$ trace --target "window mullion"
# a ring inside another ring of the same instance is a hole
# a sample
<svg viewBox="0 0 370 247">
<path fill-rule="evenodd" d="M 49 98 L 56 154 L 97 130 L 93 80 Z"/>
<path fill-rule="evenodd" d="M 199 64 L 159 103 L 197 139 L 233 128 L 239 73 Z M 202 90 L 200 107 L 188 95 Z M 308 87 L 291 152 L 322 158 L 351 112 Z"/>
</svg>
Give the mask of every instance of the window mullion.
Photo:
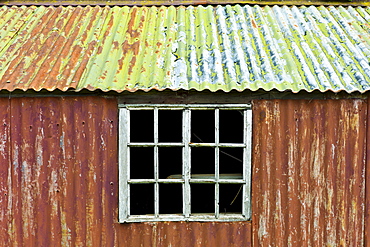
<svg viewBox="0 0 370 247">
<path fill-rule="evenodd" d="M 158 109 L 156 106 L 154 109 L 154 180 L 155 178 L 154 190 L 155 196 L 154 194 L 155 200 L 155 217 L 158 217 L 159 215 L 159 187 L 158 180 L 159 176 L 158 173 L 159 167 L 158 148 L 158 123 L 159 125 L 158 118 Z"/>
<path fill-rule="evenodd" d="M 189 218 L 191 210 L 191 206 L 190 183 L 189 184 L 190 178 L 190 168 L 191 170 L 190 160 L 191 150 L 189 145 L 190 141 L 191 125 L 191 114 L 189 109 L 184 109 L 183 114 L 183 145 L 184 143 L 183 152 L 183 175 L 184 179 L 183 190 L 183 211 L 185 218 Z"/>
<path fill-rule="evenodd" d="M 248 219 L 252 218 L 251 217 L 251 165 L 252 135 L 252 112 L 250 109 L 246 109 L 245 111 L 244 109 L 244 127 L 243 131 L 244 141 L 245 146 L 243 154 L 243 159 L 244 167 L 243 178 L 245 181 L 243 192 L 243 202 L 242 209 L 243 215 Z"/>
<path fill-rule="evenodd" d="M 119 153 L 119 161 L 122 166 L 119 166 L 119 197 L 122 200 L 119 200 L 119 218 L 121 222 L 125 219 L 127 219 L 130 213 L 130 193 L 128 181 L 129 175 L 129 149 L 128 145 L 130 137 L 129 138 L 130 132 L 130 119 L 129 110 L 125 108 L 120 109 L 119 119 L 122 124 L 119 129 L 119 150 L 122 150 Z"/>
<path fill-rule="evenodd" d="M 216 219 L 219 218 L 219 173 L 219 110 L 217 107 L 215 110 L 215 181 L 216 179 L 215 188 L 215 215 Z"/>
</svg>

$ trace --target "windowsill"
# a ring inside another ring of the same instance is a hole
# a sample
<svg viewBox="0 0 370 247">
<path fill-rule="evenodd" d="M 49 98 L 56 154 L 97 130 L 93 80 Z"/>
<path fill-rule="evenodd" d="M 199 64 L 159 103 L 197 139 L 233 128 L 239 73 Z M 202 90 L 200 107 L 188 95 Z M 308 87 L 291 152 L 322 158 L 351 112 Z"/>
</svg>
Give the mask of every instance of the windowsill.
<svg viewBox="0 0 370 247">
<path fill-rule="evenodd" d="M 214 215 L 215 214 L 193 214 L 188 217 L 184 217 L 183 215 L 178 215 L 174 214 L 172 215 L 168 214 L 164 214 L 157 217 L 153 215 L 143 215 L 131 216 L 127 219 L 120 223 L 148 222 L 178 221 L 195 222 L 224 222 L 245 221 L 249 221 L 251 220 L 245 217 L 240 214 L 227 213 L 221 213 L 217 219 Z"/>
</svg>

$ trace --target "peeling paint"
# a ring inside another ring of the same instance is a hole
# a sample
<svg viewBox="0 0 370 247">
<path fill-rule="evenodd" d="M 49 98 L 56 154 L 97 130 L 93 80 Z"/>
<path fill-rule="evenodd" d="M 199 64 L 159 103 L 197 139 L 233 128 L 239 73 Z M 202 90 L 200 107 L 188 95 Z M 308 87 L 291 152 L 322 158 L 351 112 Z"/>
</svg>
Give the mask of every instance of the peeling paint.
<svg viewBox="0 0 370 247">
<path fill-rule="evenodd" d="M 258 100 L 253 103 L 253 112 L 256 117 L 266 115 L 267 122 L 264 118 L 253 117 L 254 141 L 252 200 L 252 217 L 254 246 L 339 246 L 343 244 L 347 246 L 365 246 L 365 238 L 367 234 L 364 230 L 365 210 L 365 192 L 366 142 L 367 102 L 363 100 Z"/>
<path fill-rule="evenodd" d="M 6 108 L 1 107 L 0 115 L 8 126 L 0 125 L 0 137 L 6 134 L 8 136 L 4 143 L 5 157 L 0 155 L 0 232 L 0 246 L 147 246 L 155 243 L 159 246 L 202 246 L 206 243 L 212 246 L 251 246 L 251 222 L 220 223 L 180 222 L 173 222 L 130 224 L 118 224 L 118 153 L 117 149 L 118 109 L 117 99 L 93 96 L 80 96 L 75 97 L 24 97 L 4 98 L 0 100 Z"/>
<path fill-rule="evenodd" d="M 64 91 L 69 89 L 82 90 L 124 91 L 173 89 L 225 91 L 249 89 L 253 91 L 260 89 L 298 92 L 302 90 L 310 92 L 314 90 L 325 91 L 367 92 L 370 87 L 370 44 L 368 7 L 278 6 L 227 5 L 223 6 L 134 7 L 104 6 L 47 7 L 41 6 L 3 7 L 0 22 L 0 88 L 12 91 L 17 89 L 52 90 L 58 89 Z"/>
</svg>

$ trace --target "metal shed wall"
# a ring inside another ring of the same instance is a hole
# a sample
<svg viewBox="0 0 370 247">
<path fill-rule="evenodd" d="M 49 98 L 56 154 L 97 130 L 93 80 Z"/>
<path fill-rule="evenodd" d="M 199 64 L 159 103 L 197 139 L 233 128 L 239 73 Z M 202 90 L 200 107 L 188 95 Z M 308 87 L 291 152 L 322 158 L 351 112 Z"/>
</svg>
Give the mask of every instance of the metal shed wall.
<svg viewBox="0 0 370 247">
<path fill-rule="evenodd" d="M 370 135 L 367 131 L 367 100 L 346 99 L 335 100 L 256 100 L 253 107 L 254 123 L 252 222 L 214 223 L 200 223 L 196 222 L 117 224 L 117 100 L 113 98 L 79 96 L 75 97 L 0 98 L 0 211 L 0 246 L 208 246 L 250 246 L 252 239 L 255 246 L 348 246 L 366 246 L 365 239 L 369 232 L 368 199 L 366 205 L 365 178 L 369 179 L 369 170 L 365 168 L 367 160 L 366 136 Z"/>
<path fill-rule="evenodd" d="M 267 100 L 255 102 L 254 107 L 254 123 L 253 181 L 252 190 L 253 206 L 252 211 L 253 245 L 258 246 L 364 246 L 364 216 L 366 211 L 365 206 L 365 182 L 367 119 L 367 104 L 365 100 Z"/>
<path fill-rule="evenodd" d="M 81 97 L 44 97 L 0 98 L 0 181 L 0 246 L 205 246 L 251 246 L 251 222 L 215 223 L 182 222 L 172 223 L 164 222 L 160 223 L 118 224 L 117 210 L 118 206 L 117 123 L 117 100 L 113 98 L 79 96 Z"/>
</svg>

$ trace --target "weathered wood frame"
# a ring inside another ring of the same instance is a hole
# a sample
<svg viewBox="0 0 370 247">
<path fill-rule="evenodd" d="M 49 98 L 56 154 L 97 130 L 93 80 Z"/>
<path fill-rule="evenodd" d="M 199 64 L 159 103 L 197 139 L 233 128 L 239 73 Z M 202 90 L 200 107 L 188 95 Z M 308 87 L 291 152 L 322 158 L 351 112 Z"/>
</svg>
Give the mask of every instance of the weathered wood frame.
<svg viewBox="0 0 370 247">
<path fill-rule="evenodd" d="M 133 104 L 129 105 L 121 104 L 119 106 L 119 217 L 119 222 L 171 221 L 245 221 L 251 219 L 251 159 L 252 137 L 252 113 L 250 104 L 191 104 L 187 105 L 175 104 Z M 233 143 L 219 143 L 219 109 L 224 110 L 241 110 L 244 112 L 243 143 L 239 144 Z M 158 143 L 158 111 L 163 109 L 170 110 L 182 110 L 183 132 L 182 143 Z M 200 110 L 215 110 L 215 143 L 190 143 L 191 111 L 195 109 Z M 183 179 L 159 179 L 158 172 L 158 147 L 183 147 Z M 130 143 L 130 110 L 154 110 L 154 143 Z M 130 147 L 154 147 L 154 179 L 130 179 L 128 174 L 130 173 L 130 156 L 129 151 Z M 134 216 L 130 215 L 130 184 L 138 184 L 140 183 L 153 183 L 155 191 L 154 202 L 154 215 L 144 215 Z M 192 147 L 202 147 L 215 147 L 215 179 L 208 178 L 198 179 L 191 178 L 190 169 L 191 165 L 190 156 Z M 159 183 L 181 183 L 183 188 L 183 215 L 159 215 Z M 219 176 L 219 147 L 234 147 L 243 148 L 243 179 L 221 179 Z M 191 200 L 190 183 L 214 183 L 215 187 L 215 214 L 203 214 L 191 215 Z M 219 184 L 241 184 L 243 188 L 242 214 L 219 214 Z"/>
</svg>

